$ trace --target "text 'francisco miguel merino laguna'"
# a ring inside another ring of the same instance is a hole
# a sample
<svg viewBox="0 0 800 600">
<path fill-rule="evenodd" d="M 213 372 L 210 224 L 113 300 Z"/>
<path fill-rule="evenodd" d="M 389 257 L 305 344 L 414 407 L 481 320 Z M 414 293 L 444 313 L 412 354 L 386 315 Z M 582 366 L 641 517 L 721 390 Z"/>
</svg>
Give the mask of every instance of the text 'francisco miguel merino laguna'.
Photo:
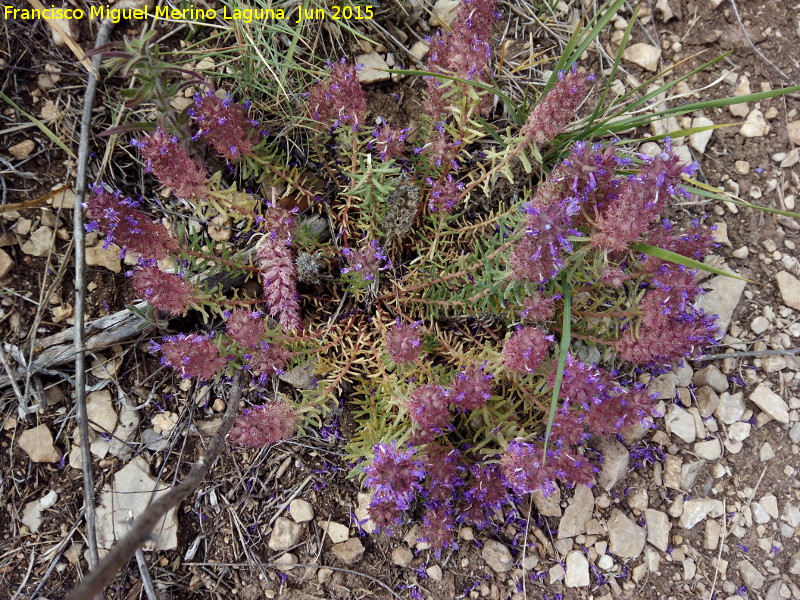
<svg viewBox="0 0 800 600">
<path fill-rule="evenodd" d="M 230 9 L 226 6 L 220 11 L 212 9 L 198 8 L 191 4 L 189 8 L 176 9 L 165 6 L 157 6 L 151 11 L 149 6 L 139 9 L 121 9 L 108 6 L 91 6 L 88 11 L 76 8 L 69 8 L 23 9 L 5 5 L 2 10 L 5 19 L 33 20 L 48 19 L 80 20 L 87 16 L 91 19 L 109 19 L 115 23 L 125 20 L 145 20 L 153 16 L 157 19 L 172 20 L 201 21 L 213 20 L 219 17 L 225 20 L 235 20 L 249 23 L 255 20 L 285 20 L 293 17 L 296 24 L 306 20 L 364 20 L 373 18 L 372 6 L 331 6 L 326 9 L 319 8 L 309 9 L 298 6 L 296 11 L 290 11 L 289 15 L 282 9 Z"/>
</svg>

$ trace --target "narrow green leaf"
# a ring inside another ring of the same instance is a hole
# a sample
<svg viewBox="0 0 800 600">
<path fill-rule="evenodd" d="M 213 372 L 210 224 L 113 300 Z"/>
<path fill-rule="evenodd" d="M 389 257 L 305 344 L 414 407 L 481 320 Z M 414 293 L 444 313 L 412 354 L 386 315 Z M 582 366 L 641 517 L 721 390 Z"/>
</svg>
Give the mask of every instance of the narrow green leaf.
<svg viewBox="0 0 800 600">
<path fill-rule="evenodd" d="M 17 110 L 30 121 L 54 143 L 68 154 L 71 158 L 75 159 L 77 158 L 73 151 L 62 142 L 55 133 L 51 130 L 41 121 L 21 108 L 4 94 L 0 91 L 0 98 Z"/>
<path fill-rule="evenodd" d="M 571 299 L 567 273 L 562 273 L 561 282 L 564 309 L 562 321 L 561 336 L 556 374 L 553 389 L 545 433 L 543 448 L 543 464 L 546 460 L 546 452 L 558 402 L 559 395 L 564 373 L 566 360 L 571 340 Z"/>
<path fill-rule="evenodd" d="M 635 250 L 654 257 L 694 269 L 717 275 L 722 275 L 728 277 L 737 279 L 751 283 L 755 282 L 727 271 L 716 268 L 674 252 L 646 244 L 642 243 L 634 243 L 630 247 Z"/>
<path fill-rule="evenodd" d="M 721 200 L 735 204 L 735 205 L 762 211 L 767 213 L 783 215 L 791 218 L 800 219 L 800 213 L 766 207 L 754 204 L 740 198 L 733 196 L 722 190 L 695 180 L 688 179 L 695 186 L 686 186 L 686 189 L 692 193 Z"/>
</svg>

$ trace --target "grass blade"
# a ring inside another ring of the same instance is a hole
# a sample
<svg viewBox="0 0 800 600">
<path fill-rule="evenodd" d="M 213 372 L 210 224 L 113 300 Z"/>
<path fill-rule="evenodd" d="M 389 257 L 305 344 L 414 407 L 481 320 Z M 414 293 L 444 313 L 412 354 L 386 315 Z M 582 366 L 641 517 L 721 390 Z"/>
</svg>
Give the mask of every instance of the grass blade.
<svg viewBox="0 0 800 600">
<path fill-rule="evenodd" d="M 550 435 L 553 424 L 565 368 L 566 359 L 571 341 L 571 298 L 567 275 L 562 274 L 561 285 L 562 289 L 564 310 L 563 315 L 557 368 L 549 410 L 543 447 L 543 464 L 546 460 L 546 453 Z"/>
<path fill-rule="evenodd" d="M 0 98 L 10 105 L 13 108 L 18 111 L 30 121 L 54 143 L 68 154 L 71 158 L 75 159 L 77 158 L 73 151 L 62 142 L 55 133 L 51 130 L 41 121 L 32 115 L 22 109 L 2 92 L 0 92 Z"/>
<path fill-rule="evenodd" d="M 751 283 L 755 282 L 727 271 L 719 269 L 674 252 L 657 247 L 642 243 L 635 243 L 630 246 L 635 250 L 651 256 L 677 264 L 716 275 L 721 275 L 737 279 Z"/>
</svg>

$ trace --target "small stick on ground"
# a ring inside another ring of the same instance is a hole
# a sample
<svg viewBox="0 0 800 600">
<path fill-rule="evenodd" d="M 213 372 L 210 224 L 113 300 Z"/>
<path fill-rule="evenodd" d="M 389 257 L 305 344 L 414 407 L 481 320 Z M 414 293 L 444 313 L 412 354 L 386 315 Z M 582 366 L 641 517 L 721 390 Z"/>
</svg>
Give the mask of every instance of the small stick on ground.
<svg viewBox="0 0 800 600">
<path fill-rule="evenodd" d="M 86 404 L 86 385 L 84 320 L 86 284 L 85 279 L 85 254 L 83 201 L 86 189 L 87 170 L 92 113 L 97 85 L 96 72 L 100 65 L 101 56 L 97 53 L 92 60 L 93 70 L 90 70 L 84 98 L 77 167 L 74 212 L 74 216 L 75 288 L 74 308 L 75 330 L 74 342 L 75 354 L 75 381 L 76 413 L 80 435 L 84 492 L 84 515 L 90 568 L 94 568 L 99 559 L 95 526 L 95 499 L 91 455 L 89 449 L 89 431 Z M 104 20 L 101 24 L 95 42 L 95 49 L 107 43 L 114 25 L 111 20 Z M 86 594 L 84 598 L 92 598 L 95 594 Z"/>
<path fill-rule="evenodd" d="M 109 552 L 78 586 L 67 596 L 67 600 L 84 600 L 100 593 L 114 578 L 125 564 L 149 537 L 153 529 L 170 509 L 176 506 L 192 493 L 200 484 L 223 449 L 226 437 L 232 426 L 238 411 L 241 398 L 240 375 L 236 374 L 232 382 L 230 396 L 219 430 L 212 437 L 204 454 L 192 467 L 189 473 L 182 482 L 148 506 L 146 510 L 133 522 L 131 529 Z"/>
</svg>

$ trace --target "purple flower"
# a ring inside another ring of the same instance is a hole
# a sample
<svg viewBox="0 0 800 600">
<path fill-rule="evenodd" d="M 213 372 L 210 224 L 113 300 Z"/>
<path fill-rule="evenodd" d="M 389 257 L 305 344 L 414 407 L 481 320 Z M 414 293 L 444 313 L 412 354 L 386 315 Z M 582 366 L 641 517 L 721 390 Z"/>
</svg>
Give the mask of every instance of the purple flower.
<svg viewBox="0 0 800 600">
<path fill-rule="evenodd" d="M 416 458 L 417 448 L 409 447 L 400 450 L 394 441 L 389 443 L 376 445 L 373 449 L 374 458 L 364 470 L 366 476 L 364 484 L 374 490 L 375 496 L 384 501 L 388 500 L 394 503 L 399 510 L 407 510 L 416 492 L 422 490 L 421 481 L 425 475 L 422 462 Z"/>
</svg>

